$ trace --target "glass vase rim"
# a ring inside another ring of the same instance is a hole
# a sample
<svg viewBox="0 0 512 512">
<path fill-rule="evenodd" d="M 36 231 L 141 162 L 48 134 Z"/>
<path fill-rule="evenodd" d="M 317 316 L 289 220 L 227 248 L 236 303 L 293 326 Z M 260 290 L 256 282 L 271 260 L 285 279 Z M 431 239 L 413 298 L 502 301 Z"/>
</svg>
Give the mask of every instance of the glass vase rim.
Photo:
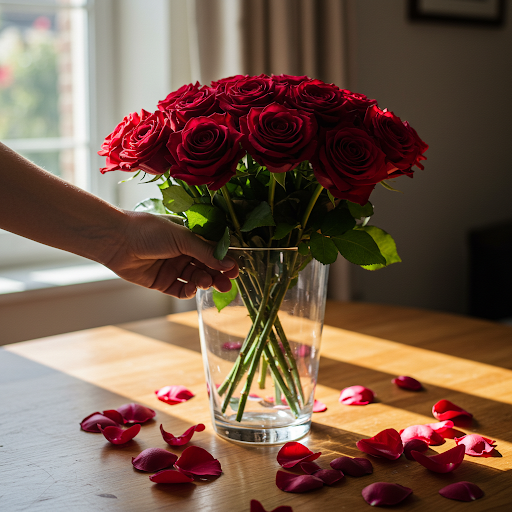
<svg viewBox="0 0 512 512">
<path fill-rule="evenodd" d="M 229 247 L 228 251 L 268 251 L 291 252 L 296 252 L 298 251 L 298 247 L 283 247 L 279 248 L 271 247 Z"/>
</svg>

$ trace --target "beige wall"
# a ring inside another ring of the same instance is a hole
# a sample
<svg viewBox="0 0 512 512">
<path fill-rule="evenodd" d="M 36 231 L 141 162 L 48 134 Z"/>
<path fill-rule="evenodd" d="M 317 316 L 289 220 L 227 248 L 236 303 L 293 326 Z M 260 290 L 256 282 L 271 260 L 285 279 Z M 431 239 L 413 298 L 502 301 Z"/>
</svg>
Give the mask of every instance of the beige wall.
<svg viewBox="0 0 512 512">
<path fill-rule="evenodd" d="M 367 272 L 355 267 L 352 271 L 353 296 L 361 300 L 406 305 L 458 312 L 467 312 L 468 270 L 467 232 L 473 228 L 512 218 L 512 161 L 510 155 L 512 143 L 512 9 L 508 9 L 505 27 L 496 29 L 446 24 L 421 24 L 408 22 L 406 0 L 353 0 L 354 9 L 352 79 L 351 88 L 378 100 L 381 107 L 387 107 L 412 125 L 429 145 L 425 171 L 417 171 L 413 179 L 402 177 L 394 183 L 404 194 L 394 193 L 379 187 L 371 198 L 377 209 L 373 222 L 395 236 L 403 263 L 375 272 Z M 509 266 L 512 262 L 494 262 Z"/>
</svg>

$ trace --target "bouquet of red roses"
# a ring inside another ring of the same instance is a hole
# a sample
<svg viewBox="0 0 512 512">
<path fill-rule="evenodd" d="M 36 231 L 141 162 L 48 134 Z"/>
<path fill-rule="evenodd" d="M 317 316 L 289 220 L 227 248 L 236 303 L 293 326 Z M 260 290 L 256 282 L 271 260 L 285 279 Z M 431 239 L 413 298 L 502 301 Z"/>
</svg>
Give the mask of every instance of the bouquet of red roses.
<svg viewBox="0 0 512 512">
<path fill-rule="evenodd" d="M 304 76 L 247 76 L 237 75 L 202 86 L 198 83 L 185 85 L 158 103 L 158 110 L 152 113 L 145 111 L 128 115 L 105 140 L 99 154 L 107 157 L 102 173 L 118 170 L 154 175 L 163 198 L 143 200 L 135 209 L 166 215 L 207 239 L 216 242 L 216 257 L 222 259 L 231 247 L 292 247 L 297 249 L 286 265 L 286 279 L 278 288 L 267 281 L 249 289 L 253 261 L 243 263 L 236 287 L 240 292 L 254 323 L 231 373 L 219 389 L 220 394 L 225 393 L 224 411 L 241 377 L 257 358 L 267 353 L 264 349 L 275 337 L 287 349 L 287 337 L 270 313 L 270 306 L 282 299 L 302 268 L 313 258 L 324 264 L 334 263 L 339 253 L 351 262 L 372 270 L 400 261 L 392 238 L 384 231 L 367 223 L 374 211 L 368 197 L 378 182 L 391 189 L 386 180 L 404 175 L 413 177 L 414 167 L 423 168 L 421 162 L 428 147 L 409 124 L 365 96 Z M 286 356 L 276 367 L 283 377 L 279 382 L 290 407 L 298 411 L 303 401 L 299 380 L 284 379 L 296 370 L 291 352 L 285 350 Z M 243 392 L 238 414 L 243 415 Z M 221 308 L 227 301 L 219 298 Z"/>
</svg>

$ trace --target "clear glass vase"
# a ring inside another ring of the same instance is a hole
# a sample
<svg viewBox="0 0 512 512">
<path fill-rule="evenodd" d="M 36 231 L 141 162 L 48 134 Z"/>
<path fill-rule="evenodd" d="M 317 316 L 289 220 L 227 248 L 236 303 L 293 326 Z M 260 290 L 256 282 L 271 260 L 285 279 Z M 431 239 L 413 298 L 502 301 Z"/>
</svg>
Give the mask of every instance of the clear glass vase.
<svg viewBox="0 0 512 512">
<path fill-rule="evenodd" d="M 201 343 L 213 425 L 219 436 L 235 441 L 254 444 L 275 444 L 296 440 L 307 434 L 310 428 L 319 360 L 319 354 L 327 288 L 328 267 L 315 260 L 309 261 L 295 249 L 255 249 L 231 249 L 229 254 L 239 262 L 240 270 L 236 290 L 231 294 L 221 294 L 212 289 L 198 290 L 197 297 Z"/>
</svg>

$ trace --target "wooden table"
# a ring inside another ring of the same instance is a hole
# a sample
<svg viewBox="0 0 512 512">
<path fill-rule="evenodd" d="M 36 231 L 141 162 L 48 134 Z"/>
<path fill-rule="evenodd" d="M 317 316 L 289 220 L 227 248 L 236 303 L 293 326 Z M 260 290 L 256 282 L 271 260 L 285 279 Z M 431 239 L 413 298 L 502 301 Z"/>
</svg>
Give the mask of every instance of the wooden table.
<svg viewBox="0 0 512 512">
<path fill-rule="evenodd" d="M 512 327 L 429 311 L 356 303 L 328 303 L 316 397 L 328 405 L 327 412 L 314 414 L 312 433 L 301 441 L 314 451 L 322 451 L 319 463 L 326 468 L 331 460 L 342 455 L 363 456 L 354 443 L 387 428 L 403 429 L 409 425 L 432 422 L 431 406 L 440 399 L 449 399 L 474 414 L 474 422 L 462 430 L 496 439 L 498 456 L 489 458 L 467 457 L 454 473 L 436 474 L 402 457 L 396 462 L 371 457 L 375 474 L 358 479 L 347 477 L 337 484 L 304 495 L 281 492 L 275 485 L 278 446 L 260 447 L 241 446 L 218 438 L 211 429 L 199 344 L 195 312 L 117 326 L 109 326 L 5 346 L 0 353 L 0 511 L 153 511 L 158 510 L 248 512 L 251 499 L 259 499 L 268 511 L 280 505 L 291 505 L 294 511 L 368 510 L 360 489 L 376 481 L 395 482 L 413 488 L 413 495 L 397 508 L 404 510 L 512 510 Z M 166 430 L 178 435 L 199 421 L 208 425 L 205 431 L 194 436 L 193 443 L 204 448 L 221 461 L 223 473 L 219 478 L 176 486 L 151 484 L 147 474 L 132 469 L 131 458 L 150 446 L 166 448 L 159 431 L 161 422 Z M 140 434 L 125 446 L 112 446 L 100 435 L 80 431 L 79 422 L 91 412 L 114 408 L 128 402 L 140 402 L 158 411 L 156 420 L 142 427 Z M 449 483 L 464 480 L 475 482 L 487 493 L 482 499 L 470 504 L 448 500 L 438 495 L 438 490 Z M 376 391 L 377 402 L 366 406 L 344 406 L 337 402 L 341 388 L 360 383 Z M 157 400 L 153 391 L 170 384 L 183 384 L 197 395 L 187 402 L 172 407 Z M 424 383 L 425 391 L 416 393 L 399 389 L 389 381 L 396 375 L 411 375 Z M 455 445 L 453 440 L 432 449 L 441 452 Z"/>
</svg>

